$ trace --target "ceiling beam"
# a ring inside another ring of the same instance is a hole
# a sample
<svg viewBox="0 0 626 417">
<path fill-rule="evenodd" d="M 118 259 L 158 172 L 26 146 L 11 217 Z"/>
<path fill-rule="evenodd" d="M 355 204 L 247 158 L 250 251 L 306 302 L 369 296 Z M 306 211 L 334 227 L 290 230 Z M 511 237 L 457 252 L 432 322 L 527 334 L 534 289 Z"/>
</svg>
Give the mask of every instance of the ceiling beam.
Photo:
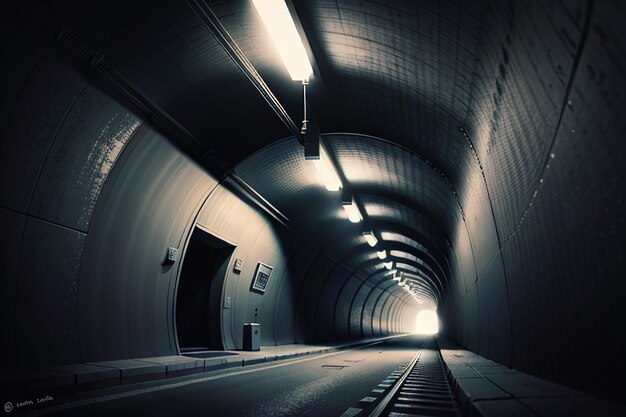
<svg viewBox="0 0 626 417">
<path fill-rule="evenodd" d="M 304 141 L 298 127 L 291 118 L 284 107 L 278 100 L 256 69 L 229 33 L 209 6 L 204 0 L 187 0 L 188 4 L 209 31 L 215 38 L 235 64 L 248 79 L 295 138 L 304 146 Z"/>
</svg>

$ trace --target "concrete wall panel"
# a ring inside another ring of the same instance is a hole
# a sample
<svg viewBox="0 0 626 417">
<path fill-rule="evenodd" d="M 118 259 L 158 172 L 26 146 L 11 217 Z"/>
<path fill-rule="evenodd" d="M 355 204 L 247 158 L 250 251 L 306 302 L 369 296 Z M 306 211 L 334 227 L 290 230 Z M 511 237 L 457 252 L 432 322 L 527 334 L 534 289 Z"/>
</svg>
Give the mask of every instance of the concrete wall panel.
<svg viewBox="0 0 626 417">
<path fill-rule="evenodd" d="M 384 333 L 390 332 L 390 311 L 394 297 L 392 296 L 390 291 L 388 291 L 387 296 L 383 297 L 382 301 L 381 314 L 381 331 Z"/>
<path fill-rule="evenodd" d="M 303 276 L 317 257 L 318 253 L 309 245 L 296 242 L 292 239 L 291 241 L 294 252 L 289 256 L 289 260 L 279 292 L 276 298 L 274 324 L 276 344 L 291 344 L 296 343 L 296 310 L 297 306 L 295 302 L 298 291 L 298 284 L 300 284 Z"/>
<path fill-rule="evenodd" d="M 384 291 L 382 285 L 383 283 L 379 281 L 375 283 L 375 285 L 369 293 L 363 307 L 363 317 L 361 325 L 364 337 L 372 337 L 380 334 L 380 320 L 376 313 L 377 313 L 376 306 L 377 302 Z"/>
<path fill-rule="evenodd" d="M 369 277 L 360 282 L 351 302 L 350 311 L 350 334 L 352 338 L 360 338 L 364 337 L 363 328 L 363 321 L 365 317 L 364 308 L 365 303 L 369 294 L 373 288 L 373 284 L 369 281 L 373 278 Z"/>
<path fill-rule="evenodd" d="M 480 320 L 481 322 L 480 311 L 478 293 L 476 285 L 475 285 L 470 288 L 466 294 L 466 295 L 468 326 L 467 337 L 467 345 L 469 349 L 478 352 L 480 345 Z"/>
<path fill-rule="evenodd" d="M 80 361 L 78 316 L 79 312 L 79 279 L 80 261 L 85 241 L 85 234 L 47 222 L 30 218 L 26 223 L 19 261 L 17 300 L 18 305 L 16 335 L 19 362 L 20 366 L 31 365 L 58 364 L 76 363 Z"/>
<path fill-rule="evenodd" d="M 16 316 L 19 306 L 17 302 L 18 268 L 21 245 L 26 220 L 26 216 L 0 207 L 0 241 L 0 250 L 5 259 L 0 278 L 0 301 L 1 323 L 0 332 L 4 335 L 0 343 L 0 366 L 8 368 L 17 366 L 17 353 L 15 332 L 16 326 L 21 325 L 20 320 L 16 320 Z"/>
<path fill-rule="evenodd" d="M 372 321 L 373 327 L 373 332 L 375 336 L 382 335 L 384 332 L 384 326 L 385 324 L 383 320 L 383 309 L 390 294 L 388 290 L 395 283 L 389 282 L 384 282 L 379 285 L 382 291 L 376 298 L 374 306 Z"/>
<path fill-rule="evenodd" d="M 58 132 L 75 100 L 87 84 L 87 80 L 69 65 L 66 57 L 51 47 L 39 58 L 29 74 L 28 80 L 14 97 L 2 95 L 2 101 L 6 107 L 10 108 L 7 118 L 3 122 L 0 134 L 0 205 L 25 213 L 29 208 L 33 193 L 41 174 L 42 168 Z"/>
<path fill-rule="evenodd" d="M 296 340 L 300 343 L 312 343 L 319 340 L 316 331 L 317 322 L 320 315 L 318 308 L 328 308 L 319 304 L 320 295 L 324 285 L 324 279 L 333 268 L 334 262 L 323 256 L 317 259 L 306 272 L 305 279 L 299 289 L 296 299 L 296 320 L 295 324 L 296 332 Z"/>
<path fill-rule="evenodd" d="M 352 301 L 360 285 L 361 281 L 362 280 L 349 274 L 346 278 L 341 288 L 337 294 L 337 300 L 335 306 L 335 334 L 338 339 L 349 339 L 351 336 L 352 325 L 351 316 L 351 311 Z M 356 324 L 358 327 L 359 323 Z"/>
<path fill-rule="evenodd" d="M 128 110 L 94 86 L 90 85 L 84 89 L 72 104 L 54 137 L 54 141 L 49 148 L 31 204 L 30 214 L 86 232 L 89 225 L 90 218 L 107 176 L 125 145 L 142 122 L 140 118 Z"/>
<path fill-rule="evenodd" d="M 89 361 L 122 358 L 176 354 L 176 341 L 173 334 L 173 303 L 176 275 L 181 264 L 180 260 L 172 266 L 163 264 L 168 246 L 183 248 L 192 227 L 192 220 L 215 182 L 181 154 L 159 134 L 144 125 L 125 149 L 107 181 L 96 206 L 91 222 L 81 269 L 80 302 L 80 316 L 82 360 Z"/>
<path fill-rule="evenodd" d="M 317 309 L 318 313 L 318 317 L 316 325 L 317 333 L 321 341 L 329 341 L 335 339 L 336 323 L 336 311 L 338 300 L 338 295 L 347 278 L 348 271 L 337 264 L 332 268 L 324 279 L 324 283 L 321 289 Z M 342 329 L 346 329 L 344 323 L 339 323 Z"/>
<path fill-rule="evenodd" d="M 509 295 L 504 273 L 504 266 L 502 256 L 498 256 L 493 261 L 488 269 L 479 278 L 478 285 L 481 301 L 481 309 L 480 313 L 482 318 L 481 326 L 483 326 L 482 322 L 488 321 L 489 334 L 488 341 L 488 348 L 484 349 L 481 341 L 481 349 L 483 349 L 484 356 L 495 361 L 511 367 L 511 350 L 512 346 L 511 323 L 509 300 Z"/>
</svg>

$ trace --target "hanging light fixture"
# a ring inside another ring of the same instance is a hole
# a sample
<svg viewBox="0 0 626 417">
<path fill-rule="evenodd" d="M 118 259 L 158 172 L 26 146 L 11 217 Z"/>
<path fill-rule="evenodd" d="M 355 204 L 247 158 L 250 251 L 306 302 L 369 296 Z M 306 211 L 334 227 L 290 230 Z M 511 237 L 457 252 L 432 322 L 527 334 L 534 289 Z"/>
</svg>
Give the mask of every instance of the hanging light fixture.
<svg viewBox="0 0 626 417">
<path fill-rule="evenodd" d="M 336 169 L 325 148 L 323 142 L 319 141 L 319 159 L 312 159 L 316 169 L 325 186 L 328 191 L 339 191 L 343 186 Z"/>
<path fill-rule="evenodd" d="M 302 82 L 303 88 L 303 101 L 304 107 L 302 124 L 300 133 L 303 137 L 307 137 L 309 128 L 309 121 L 307 115 L 307 87 L 313 71 L 308 55 L 286 3 L 284 0 L 253 0 L 254 5 L 280 56 L 292 80 Z M 312 160 L 319 175 L 328 191 L 339 191 L 342 187 L 342 183 L 337 171 L 330 157 L 321 140 L 319 140 L 319 156 L 317 150 L 308 150 L 312 153 L 308 157 L 305 149 L 305 157 Z M 316 133 L 316 141 L 320 134 Z"/>
<path fill-rule="evenodd" d="M 386 269 L 391 270 L 393 267 L 393 261 L 387 261 L 389 262 L 384 262 L 383 265 L 384 265 Z"/>
<path fill-rule="evenodd" d="M 287 6 L 284 0 L 253 0 L 253 3 L 275 46 L 293 81 L 308 81 L 313 71 L 306 51 Z"/>
<path fill-rule="evenodd" d="M 387 253 L 386 250 L 382 249 L 384 250 L 377 251 L 377 255 L 379 259 L 383 260 L 387 257 Z"/>
<path fill-rule="evenodd" d="M 307 115 L 307 87 L 309 83 L 309 78 L 313 72 L 310 61 L 302 40 L 295 25 L 294 21 L 284 0 L 253 0 L 254 7 L 257 11 L 277 50 L 292 80 L 302 82 L 303 90 L 303 117 L 300 134 L 306 138 L 309 122 Z M 337 191 L 340 187 L 334 184 L 329 187 L 329 183 L 325 181 L 327 188 Z"/>
</svg>

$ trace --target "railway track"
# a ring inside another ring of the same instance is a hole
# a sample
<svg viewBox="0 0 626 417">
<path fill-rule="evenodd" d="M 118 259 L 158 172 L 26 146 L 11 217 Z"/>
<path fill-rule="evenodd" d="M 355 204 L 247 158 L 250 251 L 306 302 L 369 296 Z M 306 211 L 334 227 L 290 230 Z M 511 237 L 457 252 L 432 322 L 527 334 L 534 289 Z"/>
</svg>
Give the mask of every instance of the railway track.
<svg viewBox="0 0 626 417">
<path fill-rule="evenodd" d="M 462 417 L 448 382 L 440 353 L 434 338 L 428 338 L 423 341 L 422 346 L 409 363 L 402 366 L 392 373 L 387 381 L 392 382 L 376 406 L 368 410 L 364 409 L 361 415 L 371 417 L 402 417 L 421 416 Z"/>
</svg>

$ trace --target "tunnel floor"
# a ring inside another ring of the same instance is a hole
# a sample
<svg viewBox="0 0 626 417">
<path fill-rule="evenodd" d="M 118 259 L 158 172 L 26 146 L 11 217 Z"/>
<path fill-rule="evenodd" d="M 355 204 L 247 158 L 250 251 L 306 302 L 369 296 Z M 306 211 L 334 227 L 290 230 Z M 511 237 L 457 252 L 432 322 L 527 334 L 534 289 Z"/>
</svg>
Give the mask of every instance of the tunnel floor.
<svg viewBox="0 0 626 417">
<path fill-rule="evenodd" d="M 292 345 L 264 348 L 274 353 L 281 352 L 286 359 L 258 362 L 254 352 L 238 352 L 249 360 L 238 366 L 196 374 L 124 385 L 51 401 L 41 408 L 16 410 L 15 414 L 24 415 L 92 416 L 119 415 L 183 416 L 192 415 L 219 416 L 369 416 L 502 416 L 586 416 L 591 415 L 626 416 L 626 408 L 512 369 L 457 346 L 440 337 L 406 335 L 372 341 L 366 340 L 339 350 L 303 345 Z"/>
<path fill-rule="evenodd" d="M 366 397 L 397 368 L 408 363 L 414 356 L 422 340 L 416 337 L 406 337 L 385 340 L 379 343 L 360 348 L 269 365 L 258 365 L 220 373 L 193 384 L 141 394 L 69 409 L 53 414 L 58 416 L 111 415 L 139 415 L 146 414 L 158 416 L 192 415 L 239 416 L 282 416 L 305 415 L 313 416 L 334 415 L 339 416 Z"/>
</svg>

